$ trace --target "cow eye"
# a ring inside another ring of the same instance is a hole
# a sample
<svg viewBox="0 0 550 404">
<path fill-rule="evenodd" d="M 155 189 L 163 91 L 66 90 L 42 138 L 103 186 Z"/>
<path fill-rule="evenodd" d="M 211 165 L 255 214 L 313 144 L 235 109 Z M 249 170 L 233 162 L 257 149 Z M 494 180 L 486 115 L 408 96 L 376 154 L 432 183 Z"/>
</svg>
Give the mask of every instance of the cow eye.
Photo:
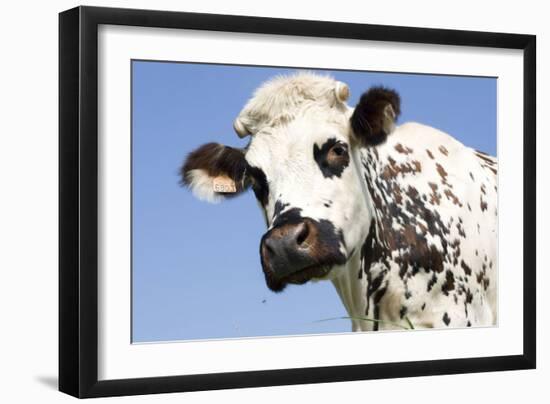
<svg viewBox="0 0 550 404">
<path fill-rule="evenodd" d="M 345 154 L 346 150 L 344 146 L 339 144 L 337 144 L 332 148 L 332 152 L 338 156 L 342 156 Z"/>
<path fill-rule="evenodd" d="M 342 163 L 348 159 L 347 146 L 342 143 L 336 143 L 331 147 L 329 152 L 327 156 L 327 162 L 332 165 L 336 164 L 337 165 Z"/>
<path fill-rule="evenodd" d="M 323 175 L 328 178 L 336 177 L 340 177 L 343 171 L 349 164 L 350 159 L 347 144 L 341 142 L 334 138 L 330 138 L 320 147 L 316 144 L 314 144 L 313 151 L 313 156 L 319 167 Z"/>
</svg>

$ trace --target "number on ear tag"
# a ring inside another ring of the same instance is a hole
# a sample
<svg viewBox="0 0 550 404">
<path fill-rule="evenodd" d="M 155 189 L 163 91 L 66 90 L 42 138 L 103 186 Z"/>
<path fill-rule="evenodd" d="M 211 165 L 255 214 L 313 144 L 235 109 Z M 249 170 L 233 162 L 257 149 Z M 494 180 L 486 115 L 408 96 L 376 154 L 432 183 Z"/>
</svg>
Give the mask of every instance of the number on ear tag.
<svg viewBox="0 0 550 404">
<path fill-rule="evenodd" d="M 215 177 L 213 180 L 213 188 L 214 192 L 223 193 L 236 193 L 236 185 L 234 181 L 230 178 L 222 175 L 222 176 Z"/>
</svg>

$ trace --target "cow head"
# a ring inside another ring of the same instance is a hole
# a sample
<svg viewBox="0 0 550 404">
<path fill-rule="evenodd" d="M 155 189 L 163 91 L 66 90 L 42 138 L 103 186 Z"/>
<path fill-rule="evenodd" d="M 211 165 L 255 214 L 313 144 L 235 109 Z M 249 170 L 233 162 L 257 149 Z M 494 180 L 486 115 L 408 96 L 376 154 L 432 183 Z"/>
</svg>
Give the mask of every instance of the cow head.
<svg viewBox="0 0 550 404">
<path fill-rule="evenodd" d="M 370 204 L 361 171 L 360 148 L 379 145 L 391 131 L 399 111 L 399 97 L 394 91 L 375 87 L 364 94 L 354 110 L 344 104 L 350 94 L 347 85 L 327 77 L 310 74 L 299 74 L 288 77 L 278 77 L 260 87 L 235 120 L 234 129 L 240 137 L 250 136 L 250 141 L 243 150 L 213 143 L 206 144 L 190 154 L 181 169 L 182 183 L 189 187 L 197 197 L 212 202 L 217 202 L 252 188 L 265 216 L 268 229 L 260 241 L 261 262 L 268 287 L 274 291 L 281 291 L 288 283 L 301 284 L 311 279 L 331 278 L 338 275 L 347 262 L 360 248 L 366 237 L 372 215 Z"/>
</svg>

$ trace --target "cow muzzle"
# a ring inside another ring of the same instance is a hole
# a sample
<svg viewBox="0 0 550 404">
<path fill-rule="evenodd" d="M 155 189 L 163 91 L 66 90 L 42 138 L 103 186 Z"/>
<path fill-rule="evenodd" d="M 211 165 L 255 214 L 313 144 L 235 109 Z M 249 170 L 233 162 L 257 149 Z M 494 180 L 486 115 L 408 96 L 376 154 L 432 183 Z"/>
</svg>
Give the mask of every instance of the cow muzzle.
<svg viewBox="0 0 550 404">
<path fill-rule="evenodd" d="M 340 250 L 339 240 L 332 228 L 328 235 L 326 229 L 318 222 L 308 218 L 301 218 L 301 220 L 282 224 L 273 228 L 263 236 L 260 246 L 260 252 L 263 269 L 268 287 L 274 291 L 280 291 L 289 283 L 302 284 L 313 278 L 321 278 L 327 275 L 335 264 L 346 262 L 344 256 Z"/>
</svg>

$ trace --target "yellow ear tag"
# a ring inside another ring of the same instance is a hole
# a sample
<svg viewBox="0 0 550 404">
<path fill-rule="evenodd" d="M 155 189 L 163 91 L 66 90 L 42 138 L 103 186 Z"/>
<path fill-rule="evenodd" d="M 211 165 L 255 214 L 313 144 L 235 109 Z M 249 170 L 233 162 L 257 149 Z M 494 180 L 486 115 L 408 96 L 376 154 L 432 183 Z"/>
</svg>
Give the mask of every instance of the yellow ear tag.
<svg viewBox="0 0 550 404">
<path fill-rule="evenodd" d="M 222 175 L 218 176 L 213 179 L 213 188 L 214 192 L 223 193 L 236 193 L 236 185 L 234 181 L 230 178 L 226 176 Z"/>
</svg>

